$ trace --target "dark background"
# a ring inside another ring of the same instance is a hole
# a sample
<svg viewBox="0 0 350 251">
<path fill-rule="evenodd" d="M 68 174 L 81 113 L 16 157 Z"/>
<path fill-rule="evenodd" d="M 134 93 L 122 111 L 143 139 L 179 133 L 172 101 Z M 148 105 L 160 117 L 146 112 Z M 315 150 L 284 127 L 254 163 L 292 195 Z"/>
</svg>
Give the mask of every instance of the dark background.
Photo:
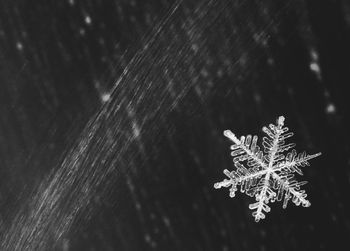
<svg viewBox="0 0 350 251">
<path fill-rule="evenodd" d="M 350 4 L 346 1 L 317 0 L 311 1 L 220 1 L 114 0 L 20 1 L 0 0 L 0 250 L 331 250 L 346 249 L 350 231 L 349 206 L 350 162 L 349 155 L 348 86 L 350 81 Z M 253 199 L 241 194 L 230 200 L 227 189 L 215 190 L 212 184 L 223 179 L 222 169 L 233 169 L 228 140 L 222 135 L 223 130 L 230 129 L 239 135 L 254 134 L 261 136 L 261 127 L 274 121 L 280 115 L 286 116 L 286 123 L 295 134 L 292 139 L 297 145 L 296 150 L 310 153 L 323 152 L 322 156 L 311 161 L 311 166 L 304 169 L 304 176 L 297 179 L 310 181 L 305 187 L 312 205 L 309 209 L 291 205 L 284 211 L 279 203 L 272 204 L 272 210 L 262 222 L 255 223 L 248 206 Z"/>
</svg>

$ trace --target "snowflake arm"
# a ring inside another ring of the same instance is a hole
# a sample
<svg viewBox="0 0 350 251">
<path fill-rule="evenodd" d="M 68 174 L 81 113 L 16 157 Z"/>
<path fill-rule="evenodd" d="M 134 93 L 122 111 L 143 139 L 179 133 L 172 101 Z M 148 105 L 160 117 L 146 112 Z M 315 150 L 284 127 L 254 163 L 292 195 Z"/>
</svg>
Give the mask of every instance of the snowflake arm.
<svg viewBox="0 0 350 251">
<path fill-rule="evenodd" d="M 285 193 L 283 204 L 283 208 L 286 208 L 290 197 L 294 203 L 298 206 L 301 204 L 302 206 L 307 207 L 311 206 L 311 204 L 305 197 L 307 196 L 304 190 L 300 190 L 300 186 L 307 184 L 307 181 L 297 182 L 294 178 L 294 172 L 296 172 L 300 175 L 303 175 L 302 171 L 299 167 L 309 166 L 308 161 L 321 155 L 321 153 L 314 154 L 312 155 L 308 155 L 304 152 L 298 155 L 294 149 L 292 152 L 287 155 L 287 160 L 284 162 L 282 162 L 274 167 L 273 177 L 277 182 L 280 186 L 277 186 L 279 194 Z M 280 200 L 283 198 L 279 195 L 276 200 Z M 280 172 L 281 174 L 280 176 L 275 172 Z"/>
<path fill-rule="evenodd" d="M 300 190 L 301 186 L 308 182 L 297 182 L 294 177 L 295 172 L 302 175 L 300 167 L 309 166 L 308 161 L 319 156 L 321 153 L 310 155 L 305 153 L 297 154 L 294 149 L 286 155 L 282 154 L 287 150 L 292 149 L 295 145 L 294 143 L 286 144 L 285 140 L 294 134 L 288 131 L 288 127 L 284 127 L 284 117 L 280 116 L 277 121 L 276 125 L 270 124 L 269 127 L 263 127 L 263 132 L 267 134 L 263 139 L 263 152 L 257 144 L 258 137 L 249 135 L 237 139 L 236 135 L 229 130 L 224 131 L 224 135 L 234 143 L 231 147 L 233 160 L 236 170 L 231 172 L 225 168 L 224 174 L 229 178 L 214 184 L 214 188 L 229 187 L 230 197 L 234 197 L 239 185 L 240 191 L 252 197 L 255 196 L 256 202 L 249 205 L 249 208 L 253 210 L 253 216 L 257 222 L 261 219 L 265 219 L 265 214 L 272 209 L 268 206 L 268 202 L 281 201 L 283 198 L 283 208 L 286 208 L 288 201 L 292 198 L 294 204 L 306 207 L 312 205 L 306 198 L 306 194 L 304 190 Z"/>
<path fill-rule="evenodd" d="M 250 188 L 255 186 L 258 178 L 266 174 L 266 166 L 263 160 L 263 153 L 257 145 L 257 136 L 252 137 L 250 134 L 246 137 L 242 136 L 240 140 L 229 130 L 225 130 L 223 134 L 235 143 L 231 147 L 231 155 L 233 158 L 234 164 L 236 168 L 236 171 L 229 172 L 226 168 L 223 173 L 229 178 L 229 180 L 225 179 L 224 181 L 214 184 L 214 188 L 218 189 L 222 187 L 230 187 L 230 197 L 234 197 L 237 190 L 237 186 L 240 185 L 241 187 L 241 192 L 245 191 L 248 195 L 252 196 L 250 192 Z M 250 169 L 248 169 L 238 161 L 246 161 Z M 259 171 L 259 167 L 263 167 L 263 170 Z"/>
<path fill-rule="evenodd" d="M 239 139 L 229 130 L 225 130 L 223 134 L 236 144 L 232 145 L 231 146 L 231 156 L 234 157 L 233 160 L 235 162 L 239 161 L 250 160 L 251 161 L 247 163 L 252 167 L 258 165 L 265 168 L 266 166 L 263 159 L 263 154 L 261 150 L 260 152 L 260 148 L 257 144 L 258 137 L 249 135 L 247 137 L 243 136 Z"/>
</svg>

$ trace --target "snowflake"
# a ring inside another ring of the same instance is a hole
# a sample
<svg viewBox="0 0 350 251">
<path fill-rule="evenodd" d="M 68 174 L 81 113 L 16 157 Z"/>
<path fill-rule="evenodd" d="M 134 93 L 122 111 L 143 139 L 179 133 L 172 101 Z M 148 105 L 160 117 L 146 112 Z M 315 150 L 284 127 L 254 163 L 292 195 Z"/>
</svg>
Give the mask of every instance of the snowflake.
<svg viewBox="0 0 350 251">
<path fill-rule="evenodd" d="M 312 204 L 306 199 L 307 195 L 300 187 L 308 182 L 304 181 L 300 182 L 295 181 L 294 173 L 302 174 L 300 167 L 309 166 L 308 161 L 321 155 L 320 153 L 309 155 L 304 152 L 297 154 L 296 150 L 292 150 L 286 154 L 282 153 L 295 147 L 294 143 L 285 144 L 285 140 L 293 136 L 293 132 L 288 132 L 288 127 L 284 127 L 284 117 L 280 116 L 277 121 L 276 125 L 270 124 L 269 127 L 263 127 L 262 130 L 267 136 L 263 138 L 263 152 L 257 144 L 258 136 L 243 136 L 239 139 L 229 130 L 224 130 L 224 135 L 230 139 L 234 143 L 231 147 L 233 159 L 236 170 L 231 172 L 226 169 L 222 172 L 229 178 L 214 184 L 214 188 L 218 189 L 222 187 L 230 187 L 230 197 L 234 197 L 239 185 L 240 191 L 252 197 L 255 196 L 256 202 L 249 205 L 250 209 L 254 210 L 252 214 L 256 222 L 265 218 L 265 213 L 269 213 L 271 209 L 268 205 L 269 202 L 280 201 L 283 199 L 283 208 L 287 208 L 287 203 L 291 198 L 294 205 L 308 207 Z"/>
</svg>

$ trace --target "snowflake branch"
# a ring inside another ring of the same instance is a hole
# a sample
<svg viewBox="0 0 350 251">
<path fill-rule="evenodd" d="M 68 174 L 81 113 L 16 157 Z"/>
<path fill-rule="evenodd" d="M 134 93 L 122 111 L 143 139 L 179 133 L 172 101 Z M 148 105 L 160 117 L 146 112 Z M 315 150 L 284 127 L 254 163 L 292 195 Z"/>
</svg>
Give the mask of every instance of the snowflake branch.
<svg viewBox="0 0 350 251">
<path fill-rule="evenodd" d="M 266 171 L 268 172 L 265 177 L 264 180 L 264 184 L 262 189 L 261 190 L 260 194 L 257 194 L 256 197 L 257 202 L 249 205 L 249 208 L 252 209 L 257 209 L 252 214 L 255 219 L 256 223 L 257 222 L 261 219 L 263 219 L 265 218 L 265 214 L 263 212 L 264 210 L 267 214 L 268 211 L 269 213 L 271 209 L 267 204 L 272 194 L 272 197 L 274 193 L 273 193 L 268 196 L 266 195 L 269 188 L 269 181 L 271 172 L 267 170 Z"/>
<path fill-rule="evenodd" d="M 284 190 L 287 190 L 283 204 L 283 208 L 287 208 L 287 204 L 290 198 L 289 193 L 296 197 L 300 203 L 297 203 L 295 202 L 296 205 L 299 205 L 301 203 L 304 207 L 308 207 L 312 205 L 311 204 L 306 198 L 305 200 L 306 194 L 302 192 L 300 192 L 291 187 L 290 186 L 288 181 L 284 181 L 278 174 L 274 173 L 272 173 L 272 177 L 277 180 L 283 187 Z"/>
<path fill-rule="evenodd" d="M 230 192 L 230 197 L 234 197 L 237 190 L 237 186 L 240 185 L 242 186 L 242 183 L 247 182 L 249 182 L 256 178 L 263 176 L 269 171 L 265 169 L 254 173 L 250 173 L 246 175 L 239 175 L 235 172 L 234 171 L 230 172 L 230 171 L 226 169 L 222 172 L 230 179 L 224 179 L 223 181 L 215 183 L 214 186 L 215 189 L 219 189 L 222 187 L 230 187 L 231 185 Z M 246 191 L 250 188 L 252 184 L 248 184 Z"/>
<path fill-rule="evenodd" d="M 288 169 L 287 170 L 291 169 L 293 171 L 291 172 L 296 172 L 301 175 L 303 175 L 302 171 L 298 168 L 298 166 L 302 166 L 309 165 L 308 161 L 321 155 L 321 153 L 320 152 L 315 154 L 309 155 L 307 155 L 304 153 L 303 152 L 299 158 L 295 158 L 296 154 L 296 152 L 294 151 L 288 156 L 293 156 L 291 161 L 290 159 L 292 158 L 288 157 L 287 156 L 287 160 L 279 163 L 273 167 L 273 171 L 280 171 L 284 169 Z"/>
<path fill-rule="evenodd" d="M 270 175 L 274 173 L 270 170 L 272 170 L 275 157 L 276 153 L 278 152 L 279 146 L 280 136 L 283 132 L 282 128 L 284 124 L 284 117 L 280 116 L 277 122 L 277 129 L 275 126 L 271 126 L 271 129 L 273 129 L 273 133 L 268 135 L 273 138 L 273 142 L 271 146 L 269 144 L 268 162 L 268 166 L 264 165 L 265 170 L 267 170 L 267 173 L 264 179 L 264 184 L 260 194 L 256 196 L 257 202 L 248 206 L 251 209 L 257 209 L 253 214 L 257 223 L 260 219 L 264 219 L 266 217 L 262 211 L 269 212 L 271 207 L 266 206 L 270 198 L 275 196 L 276 194 L 271 192 L 269 196 L 266 195 L 269 188 L 269 183 Z M 262 130 L 270 132 L 265 126 Z M 266 141 L 267 145 L 270 143 Z"/>
<path fill-rule="evenodd" d="M 273 131 L 273 134 L 271 135 L 272 134 L 267 133 L 270 137 L 272 136 L 273 141 L 273 142 L 269 150 L 268 157 L 268 167 L 270 170 L 273 166 L 275 156 L 279 148 L 279 145 L 280 137 L 283 132 L 282 127 L 283 127 L 285 118 L 282 116 L 280 116 L 277 121 L 277 128 L 273 125 L 271 124 L 270 126 Z M 268 127 L 263 127 L 263 131 L 266 132 L 267 132 L 270 130 L 266 128 Z"/>
<path fill-rule="evenodd" d="M 224 136 L 225 136 L 235 143 L 237 147 L 238 146 L 241 149 L 252 159 L 259 164 L 262 168 L 266 169 L 267 167 L 266 163 L 262 160 L 264 159 L 258 157 L 256 153 L 255 155 L 246 145 L 241 142 L 245 140 L 244 139 L 243 135 L 241 140 L 237 138 L 235 134 L 231 131 L 229 130 L 225 130 L 224 132 Z"/>
</svg>

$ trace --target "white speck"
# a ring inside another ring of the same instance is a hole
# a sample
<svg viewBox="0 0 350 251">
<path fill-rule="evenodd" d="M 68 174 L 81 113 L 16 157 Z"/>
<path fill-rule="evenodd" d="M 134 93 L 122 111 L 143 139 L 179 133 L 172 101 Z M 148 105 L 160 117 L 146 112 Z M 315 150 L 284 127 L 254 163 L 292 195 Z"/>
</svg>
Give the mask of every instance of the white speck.
<svg viewBox="0 0 350 251">
<path fill-rule="evenodd" d="M 21 31 L 21 34 L 23 38 L 26 38 L 28 35 L 26 31 Z"/>
<path fill-rule="evenodd" d="M 110 98 L 110 94 L 109 93 L 105 93 L 101 95 L 101 98 L 103 102 L 107 102 Z"/>
<path fill-rule="evenodd" d="M 99 81 L 98 80 L 94 80 L 94 82 L 93 82 L 96 89 L 98 89 L 100 86 L 101 85 Z"/>
<path fill-rule="evenodd" d="M 224 74 L 222 69 L 220 68 L 219 70 L 218 68 L 217 75 L 219 78 L 223 77 L 223 73 Z"/>
<path fill-rule="evenodd" d="M 253 96 L 256 103 L 259 104 L 261 103 L 261 97 L 258 93 L 254 93 L 254 96 Z"/>
<path fill-rule="evenodd" d="M 267 63 L 270 65 L 273 65 L 274 63 L 274 59 L 270 57 L 267 59 Z"/>
<path fill-rule="evenodd" d="M 195 53 L 198 52 L 199 48 L 200 47 L 196 44 L 192 44 L 191 47 L 191 48 Z"/>
<path fill-rule="evenodd" d="M 324 91 L 324 96 L 325 98 L 329 98 L 330 96 L 329 91 L 327 90 Z"/>
<path fill-rule="evenodd" d="M 336 112 L 336 108 L 334 104 L 333 103 L 329 103 L 326 108 L 326 113 L 331 114 L 335 113 Z"/>
<path fill-rule="evenodd" d="M 135 137 L 136 138 L 140 136 L 140 129 L 136 122 L 133 121 L 132 125 L 133 131 L 133 133 Z"/>
<path fill-rule="evenodd" d="M 70 246 L 69 244 L 70 244 L 68 239 L 63 239 L 62 250 L 64 251 L 68 251 Z"/>
<path fill-rule="evenodd" d="M 197 84 L 195 87 L 195 91 L 198 96 L 201 97 L 202 96 L 202 92 L 199 86 Z"/>
<path fill-rule="evenodd" d="M 89 25 L 90 25 L 92 21 L 90 16 L 85 16 L 85 23 Z"/>
<path fill-rule="evenodd" d="M 332 212 L 331 217 L 332 221 L 335 222 L 337 221 L 337 218 L 335 214 L 333 213 Z"/>
<path fill-rule="evenodd" d="M 149 234 L 146 234 L 144 237 L 146 242 L 150 245 L 152 246 L 150 247 L 154 247 L 152 248 L 156 247 L 156 243 L 154 242 Z"/>
<path fill-rule="evenodd" d="M 200 72 L 200 74 L 204 77 L 208 77 L 209 75 L 208 71 L 206 70 L 208 69 L 203 68 Z"/>
<path fill-rule="evenodd" d="M 151 238 L 150 235 L 146 234 L 144 237 L 146 242 L 151 242 Z"/>
<path fill-rule="evenodd" d="M 319 65 L 315 62 L 314 62 L 310 64 L 310 69 L 314 72 L 319 74 L 320 73 L 320 69 Z"/>
<path fill-rule="evenodd" d="M 318 59 L 318 55 L 315 49 L 311 49 L 310 52 L 311 57 L 313 61 L 317 61 Z"/>
<path fill-rule="evenodd" d="M 71 6 L 75 4 L 74 0 L 70 0 L 68 1 Z"/>
<path fill-rule="evenodd" d="M 163 219 L 164 224 L 168 227 L 170 226 L 170 221 L 168 217 L 164 216 Z"/>
<path fill-rule="evenodd" d="M 19 51 L 23 50 L 23 47 L 22 43 L 18 42 L 16 43 L 16 47 Z"/>
<path fill-rule="evenodd" d="M 310 58 L 311 58 L 309 67 L 311 71 L 315 74 L 318 80 L 321 80 L 322 78 L 321 73 L 321 69 L 319 65 L 319 57 L 317 51 L 315 49 L 311 48 L 310 53 Z"/>
</svg>

